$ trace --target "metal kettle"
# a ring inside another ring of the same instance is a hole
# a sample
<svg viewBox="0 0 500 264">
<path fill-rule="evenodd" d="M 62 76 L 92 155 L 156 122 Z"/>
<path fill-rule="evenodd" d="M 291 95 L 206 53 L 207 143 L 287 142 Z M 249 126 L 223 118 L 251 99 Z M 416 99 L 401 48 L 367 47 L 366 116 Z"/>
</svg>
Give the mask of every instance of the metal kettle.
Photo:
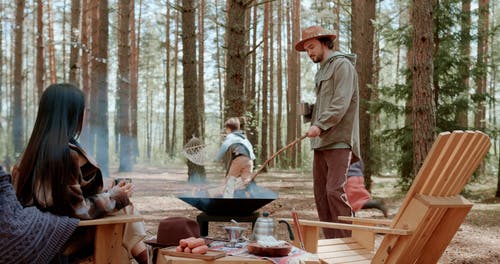
<svg viewBox="0 0 500 264">
<path fill-rule="evenodd" d="M 261 217 L 258 217 L 255 223 L 253 230 L 252 238 L 254 241 L 258 241 L 266 236 L 274 236 L 275 230 L 275 224 L 273 218 L 269 217 L 269 212 L 263 212 Z M 287 225 L 287 227 L 289 234 L 290 240 L 294 240 L 294 236 L 290 226 L 286 221 L 280 220 L 279 223 L 283 223 Z"/>
<path fill-rule="evenodd" d="M 268 212 L 263 212 L 261 217 L 258 217 L 255 223 L 253 230 L 253 240 L 257 241 L 257 240 L 261 239 L 266 236 L 274 236 L 274 231 L 275 225 L 274 220 L 270 217 Z"/>
</svg>

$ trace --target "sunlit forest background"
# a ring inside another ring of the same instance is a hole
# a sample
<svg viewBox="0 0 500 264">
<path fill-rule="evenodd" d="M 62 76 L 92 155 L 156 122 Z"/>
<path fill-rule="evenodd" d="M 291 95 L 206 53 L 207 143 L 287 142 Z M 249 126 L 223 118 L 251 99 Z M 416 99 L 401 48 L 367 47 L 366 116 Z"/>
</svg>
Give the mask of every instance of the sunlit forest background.
<svg viewBox="0 0 500 264">
<path fill-rule="evenodd" d="M 165 166 L 187 163 L 190 169 L 203 173 L 204 169 L 186 160 L 182 154 L 185 144 L 195 136 L 206 144 L 208 157 L 212 156 L 222 139 L 224 120 L 233 116 L 244 117 L 244 129 L 256 149 L 257 167 L 279 149 L 304 134 L 309 125 L 302 122 L 301 103 L 314 103 L 314 74 L 318 68 L 306 55 L 295 51 L 292 46 L 300 39 L 301 28 L 317 24 L 337 32 L 336 49 L 359 56 L 356 66 L 360 80 L 362 156 L 366 164 L 365 172 L 368 186 L 372 175 L 399 177 L 402 189 L 409 186 L 426 152 L 418 153 L 413 146 L 417 130 L 425 132 L 424 142 L 431 144 L 438 132 L 454 130 L 481 130 L 491 136 L 493 144 L 490 154 L 473 180 L 500 185 L 498 171 L 500 159 L 498 140 L 497 74 L 500 62 L 499 7 L 497 1 L 472 0 L 407 1 L 283 0 L 262 1 L 244 0 L 119 0 L 0 0 L 0 162 L 8 168 L 16 162 L 23 150 L 33 127 L 40 95 L 50 83 L 69 82 L 77 84 L 87 95 L 89 114 L 79 140 L 98 161 L 107 175 L 110 170 L 130 171 L 138 164 Z M 281 155 L 270 164 L 269 168 L 310 170 L 312 153 L 306 139 L 298 147 Z M 412 105 L 422 96 L 418 89 L 425 89 L 429 105 Z M 429 46 L 418 42 L 419 29 L 427 32 Z M 433 122 L 421 123 L 413 114 L 423 113 Z M 432 17 L 418 16 L 417 10 L 431 10 Z M 415 65 L 421 58 L 426 66 L 421 73 Z M 417 50 L 427 52 L 428 59 Z"/>
</svg>

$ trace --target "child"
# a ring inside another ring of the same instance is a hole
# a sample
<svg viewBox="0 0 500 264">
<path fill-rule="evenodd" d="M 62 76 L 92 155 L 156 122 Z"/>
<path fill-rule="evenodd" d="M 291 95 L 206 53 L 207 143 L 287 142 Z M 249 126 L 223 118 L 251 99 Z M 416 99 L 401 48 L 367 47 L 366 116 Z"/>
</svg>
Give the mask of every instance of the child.
<svg viewBox="0 0 500 264">
<path fill-rule="evenodd" d="M 224 163 L 227 171 L 226 174 L 225 187 L 223 195 L 223 198 L 233 198 L 235 189 L 242 188 L 249 183 L 252 179 L 253 161 L 255 158 L 252 145 L 245 136 L 244 132 L 240 131 L 240 120 L 236 117 L 232 117 L 227 120 L 224 125 L 226 133 L 226 137 L 220 148 L 215 161 L 220 161 Z"/>
<path fill-rule="evenodd" d="M 355 212 L 361 209 L 369 209 L 374 208 L 380 210 L 387 218 L 387 209 L 384 204 L 380 201 L 371 199 L 371 196 L 364 184 L 363 169 L 363 164 L 361 160 L 350 165 L 347 174 L 347 181 L 345 187 L 345 191 L 350 205 L 353 211 Z"/>
</svg>

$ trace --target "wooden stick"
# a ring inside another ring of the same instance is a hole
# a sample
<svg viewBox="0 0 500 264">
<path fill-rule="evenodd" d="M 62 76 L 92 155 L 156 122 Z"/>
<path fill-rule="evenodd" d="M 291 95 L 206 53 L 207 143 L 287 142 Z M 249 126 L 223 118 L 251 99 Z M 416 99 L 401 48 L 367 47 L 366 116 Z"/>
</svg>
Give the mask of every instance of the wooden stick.
<svg viewBox="0 0 500 264">
<path fill-rule="evenodd" d="M 287 145 L 276 152 L 262 164 L 260 168 L 253 174 L 251 180 L 253 180 L 258 174 L 262 172 L 269 162 L 273 159 L 278 155 L 289 148 L 293 146 L 308 136 L 305 134 L 300 137 L 296 139 Z"/>
</svg>

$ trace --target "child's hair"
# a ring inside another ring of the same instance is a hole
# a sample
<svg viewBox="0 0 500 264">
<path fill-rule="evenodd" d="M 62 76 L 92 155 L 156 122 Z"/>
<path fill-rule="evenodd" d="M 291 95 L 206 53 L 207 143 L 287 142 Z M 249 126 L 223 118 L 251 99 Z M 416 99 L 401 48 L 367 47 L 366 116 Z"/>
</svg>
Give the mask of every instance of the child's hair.
<svg viewBox="0 0 500 264">
<path fill-rule="evenodd" d="M 240 123 L 239 118 L 235 117 L 231 117 L 224 123 L 224 127 L 230 129 L 232 131 L 240 130 Z"/>
</svg>

